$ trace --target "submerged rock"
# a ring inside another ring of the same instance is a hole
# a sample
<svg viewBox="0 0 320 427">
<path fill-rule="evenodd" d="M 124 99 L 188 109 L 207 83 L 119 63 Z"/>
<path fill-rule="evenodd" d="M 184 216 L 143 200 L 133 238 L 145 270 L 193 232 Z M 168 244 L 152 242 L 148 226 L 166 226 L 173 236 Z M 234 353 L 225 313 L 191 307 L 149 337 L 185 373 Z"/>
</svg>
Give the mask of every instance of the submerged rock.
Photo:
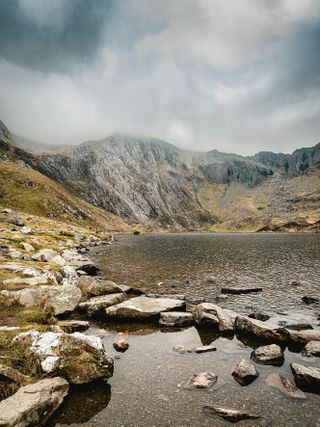
<svg viewBox="0 0 320 427">
<path fill-rule="evenodd" d="M 265 381 L 268 386 L 275 388 L 279 390 L 285 395 L 294 398 L 303 399 L 307 398 L 306 397 L 305 393 L 296 387 L 289 379 L 284 377 L 280 374 L 275 373 L 268 375 L 268 376 Z"/>
<path fill-rule="evenodd" d="M 59 321 L 57 325 L 57 326 L 61 328 L 62 331 L 66 333 L 81 332 L 86 330 L 89 329 L 89 323 L 88 321 L 80 320 L 65 320 L 63 321 Z"/>
<path fill-rule="evenodd" d="M 78 285 L 84 295 L 91 296 L 93 297 L 107 295 L 117 293 L 122 293 L 122 289 L 113 282 L 96 276 L 95 277 L 87 276 L 81 276 L 79 280 Z"/>
<path fill-rule="evenodd" d="M 179 312 L 173 311 L 171 312 L 164 312 L 160 313 L 160 317 L 159 324 L 162 326 L 179 327 L 190 326 L 193 322 L 193 318 L 192 313 L 186 312 Z"/>
<path fill-rule="evenodd" d="M 237 382 L 243 386 L 245 386 L 251 384 L 259 375 L 259 373 L 251 361 L 247 359 L 242 359 L 236 366 L 233 371 L 232 375 Z"/>
<path fill-rule="evenodd" d="M 310 357 L 314 356 L 316 357 L 320 357 L 320 341 L 309 341 L 302 350 L 302 355 L 306 357 Z"/>
<path fill-rule="evenodd" d="M 291 363 L 291 369 L 293 373 L 295 381 L 298 387 L 305 391 L 320 394 L 320 368 L 318 368 L 307 366 L 309 367 L 296 363 Z"/>
<path fill-rule="evenodd" d="M 86 313 L 89 316 L 99 316 L 105 314 L 105 310 L 109 307 L 120 303 L 125 300 L 125 294 L 121 293 L 112 294 L 98 297 L 91 298 L 87 301 L 83 302 L 79 304 L 79 310 Z"/>
<path fill-rule="evenodd" d="M 184 387 L 184 388 L 189 389 L 208 389 L 212 387 L 217 381 L 218 377 L 217 375 L 211 372 L 200 372 L 202 373 L 197 373 L 192 376 L 186 383 Z"/>
<path fill-rule="evenodd" d="M 40 371 L 44 374 L 64 376 L 69 382 L 76 384 L 81 384 L 101 379 L 109 379 L 113 374 L 113 359 L 106 353 L 101 339 L 95 336 L 86 335 L 76 332 L 72 334 L 48 332 L 44 333 L 40 333 L 35 331 L 30 331 L 16 336 L 13 341 L 19 348 L 21 361 L 29 361 L 23 365 L 27 365 L 30 370 L 30 374 Z"/>
<path fill-rule="evenodd" d="M 178 345 L 177 345 L 172 348 L 172 351 L 177 352 L 181 354 L 190 353 L 199 353 L 197 354 L 204 353 L 214 351 L 216 351 L 217 350 L 215 346 L 211 345 L 190 346 Z"/>
<path fill-rule="evenodd" d="M 311 295 L 302 297 L 302 301 L 306 304 L 308 305 L 320 302 L 320 298 L 317 296 L 309 296 Z"/>
<path fill-rule="evenodd" d="M 113 344 L 113 346 L 116 350 L 120 352 L 124 352 L 129 348 L 129 344 L 127 339 L 128 337 L 128 333 L 118 333 Z"/>
<path fill-rule="evenodd" d="M 267 324 L 261 321 L 253 319 L 243 316 L 237 316 L 235 320 L 235 329 L 237 333 L 242 334 L 262 340 L 274 342 L 286 342 L 289 338 L 290 334 L 287 330 L 276 325 Z"/>
<path fill-rule="evenodd" d="M 44 426 L 49 418 L 57 409 L 62 403 L 69 390 L 68 382 L 64 379 L 59 377 L 44 379 L 33 384 L 30 384 L 20 388 L 15 394 L 0 402 L 0 426 L 7 427 L 13 427 Z"/>
<path fill-rule="evenodd" d="M 221 289 L 221 293 L 226 294 L 246 294 L 251 293 L 262 292 L 263 289 L 260 287 L 222 287 Z"/>
<path fill-rule="evenodd" d="M 257 419 L 261 418 L 260 416 L 252 413 L 241 410 L 237 410 L 224 408 L 215 406 L 211 406 L 207 405 L 203 408 L 207 414 L 218 416 L 230 422 L 234 423 L 242 420 L 249 419 Z"/>
<path fill-rule="evenodd" d="M 29 307 L 37 305 L 42 302 L 53 308 L 54 315 L 60 315 L 74 311 L 81 299 L 82 295 L 80 289 L 74 286 L 39 286 L 39 287 L 30 289 L 26 288 L 18 291 L 2 291 L 1 294 L 14 299 L 21 305 Z"/>
<path fill-rule="evenodd" d="M 270 344 L 272 345 L 262 346 L 256 349 L 252 352 L 251 357 L 255 362 L 262 364 L 267 364 L 271 365 L 280 366 L 283 364 L 284 360 L 284 354 L 280 346 L 279 346 L 275 344 Z"/>
<path fill-rule="evenodd" d="M 185 302 L 180 300 L 161 298 L 150 298 L 141 296 L 126 301 L 108 308 L 107 308 L 105 312 L 107 317 L 123 318 L 132 319 L 143 319 L 158 318 L 161 312 L 169 311 L 173 311 L 177 309 L 185 309 Z"/>
</svg>

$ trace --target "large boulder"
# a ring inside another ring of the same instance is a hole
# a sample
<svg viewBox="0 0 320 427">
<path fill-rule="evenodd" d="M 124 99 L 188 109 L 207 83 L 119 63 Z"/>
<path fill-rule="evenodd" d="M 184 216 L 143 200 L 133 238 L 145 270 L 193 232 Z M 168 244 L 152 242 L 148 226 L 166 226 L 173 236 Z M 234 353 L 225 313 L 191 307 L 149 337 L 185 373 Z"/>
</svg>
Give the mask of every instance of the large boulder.
<svg viewBox="0 0 320 427">
<path fill-rule="evenodd" d="M 31 331 L 20 334 L 14 338 L 14 343 L 18 346 L 22 364 L 30 369 L 30 374 L 37 372 L 48 375 L 58 375 L 63 377 L 73 384 L 81 384 L 90 382 L 96 380 L 104 380 L 110 378 L 113 374 L 113 359 L 106 353 L 102 342 L 99 337 L 87 335 L 77 332 L 72 334 L 48 332 L 44 333 L 40 333 L 35 331 Z"/>
<path fill-rule="evenodd" d="M 268 324 L 262 321 L 257 320 L 243 316 L 237 316 L 235 320 L 235 329 L 237 333 L 245 335 L 256 338 L 262 340 L 272 342 L 284 342 L 288 340 L 290 335 L 286 329 L 282 328 L 277 325 Z"/>
<path fill-rule="evenodd" d="M 170 311 L 175 311 L 178 309 L 185 309 L 185 302 L 180 300 L 163 298 L 150 298 L 141 296 L 126 301 L 108 308 L 107 308 L 105 312 L 107 317 L 116 318 L 139 319 L 141 320 L 146 319 L 159 318 L 161 312 Z"/>
<path fill-rule="evenodd" d="M 83 302 L 79 304 L 79 310 L 85 313 L 89 316 L 99 316 L 105 314 L 105 309 L 109 307 L 120 303 L 125 300 L 125 293 L 115 293 L 109 295 L 101 296 L 92 298 L 87 301 Z"/>
<path fill-rule="evenodd" d="M 242 359 L 236 366 L 233 371 L 232 375 L 234 378 L 240 385 L 245 386 L 251 384 L 259 375 L 259 373 L 251 361 L 247 359 Z"/>
<path fill-rule="evenodd" d="M 221 332 L 234 332 L 234 322 L 237 314 L 231 310 L 223 309 L 219 306 L 215 304 L 209 303 L 202 303 L 193 308 L 193 316 L 197 324 L 202 325 L 208 325 L 217 326 Z"/>
<path fill-rule="evenodd" d="M 56 410 L 60 406 L 68 392 L 69 387 L 68 383 L 65 379 L 58 377 L 41 380 L 36 383 L 27 385 L 19 389 L 15 394 L 0 402 L 0 426 L 7 427 L 17 427 L 40 426 L 44 426 L 49 418 Z"/>
<path fill-rule="evenodd" d="M 305 391 L 320 394 L 320 368 L 318 368 L 307 366 L 309 367 L 296 363 L 291 363 L 291 369 L 293 373 L 295 381 L 298 387 Z"/>
<path fill-rule="evenodd" d="M 85 276 L 81 276 L 79 280 L 78 285 L 83 294 L 89 297 L 93 297 L 111 294 L 118 293 L 122 293 L 121 288 L 117 286 L 114 282 L 98 277 Z"/>
<path fill-rule="evenodd" d="M 28 307 L 44 303 L 52 308 L 55 315 L 60 315 L 74 311 L 81 299 L 82 295 L 80 289 L 74 286 L 67 286 L 40 286 L 36 288 L 25 288 L 18 291 L 11 291 L 5 290 L 1 292 L 1 294 L 14 299 L 20 304 Z"/>
<path fill-rule="evenodd" d="M 276 344 L 270 344 L 272 345 L 263 346 L 259 347 L 252 352 L 251 357 L 255 362 L 262 364 L 266 364 L 280 366 L 283 364 L 284 360 L 284 354 L 281 348 L 281 347 Z"/>
</svg>

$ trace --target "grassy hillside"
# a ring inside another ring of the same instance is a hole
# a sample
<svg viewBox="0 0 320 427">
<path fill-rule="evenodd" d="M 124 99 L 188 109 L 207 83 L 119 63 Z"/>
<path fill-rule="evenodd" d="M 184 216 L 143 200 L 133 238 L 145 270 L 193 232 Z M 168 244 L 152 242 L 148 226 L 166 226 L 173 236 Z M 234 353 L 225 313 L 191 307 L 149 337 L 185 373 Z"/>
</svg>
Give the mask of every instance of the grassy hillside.
<svg viewBox="0 0 320 427">
<path fill-rule="evenodd" d="M 98 230 L 99 231 L 127 231 L 131 229 L 128 224 L 120 218 L 104 210 L 91 205 L 76 196 L 54 181 L 28 167 L 15 163 L 7 161 L 0 161 L 0 206 L 29 214 L 53 219 L 53 220 Z"/>
</svg>

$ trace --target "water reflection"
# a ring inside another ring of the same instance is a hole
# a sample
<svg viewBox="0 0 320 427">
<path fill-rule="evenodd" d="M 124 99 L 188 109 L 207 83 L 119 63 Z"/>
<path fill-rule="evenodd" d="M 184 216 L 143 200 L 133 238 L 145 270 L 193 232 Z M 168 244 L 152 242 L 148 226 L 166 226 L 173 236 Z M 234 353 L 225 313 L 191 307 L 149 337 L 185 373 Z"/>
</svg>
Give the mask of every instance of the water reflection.
<svg viewBox="0 0 320 427">
<path fill-rule="evenodd" d="M 74 425 L 80 425 L 85 423 L 91 419 L 97 414 L 108 406 L 111 398 L 111 386 L 105 382 L 100 381 L 79 386 L 72 386 L 69 393 L 61 407 L 48 424 L 48 427 Z"/>
</svg>

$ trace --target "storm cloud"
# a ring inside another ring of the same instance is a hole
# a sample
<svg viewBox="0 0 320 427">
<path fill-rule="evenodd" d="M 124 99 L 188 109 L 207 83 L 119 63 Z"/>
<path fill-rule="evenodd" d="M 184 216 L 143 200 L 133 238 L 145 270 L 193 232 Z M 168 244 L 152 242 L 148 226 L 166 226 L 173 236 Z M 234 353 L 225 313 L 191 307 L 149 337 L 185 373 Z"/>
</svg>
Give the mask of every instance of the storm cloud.
<svg viewBox="0 0 320 427">
<path fill-rule="evenodd" d="M 104 0 L 1 0 L 0 6 L 0 118 L 17 134 L 50 144 L 74 144 L 85 140 L 100 139 L 114 132 L 121 132 L 154 136 L 192 150 L 218 149 L 224 151 L 248 154 L 262 150 L 291 151 L 298 147 L 316 144 L 320 138 L 320 0 Z"/>
</svg>

